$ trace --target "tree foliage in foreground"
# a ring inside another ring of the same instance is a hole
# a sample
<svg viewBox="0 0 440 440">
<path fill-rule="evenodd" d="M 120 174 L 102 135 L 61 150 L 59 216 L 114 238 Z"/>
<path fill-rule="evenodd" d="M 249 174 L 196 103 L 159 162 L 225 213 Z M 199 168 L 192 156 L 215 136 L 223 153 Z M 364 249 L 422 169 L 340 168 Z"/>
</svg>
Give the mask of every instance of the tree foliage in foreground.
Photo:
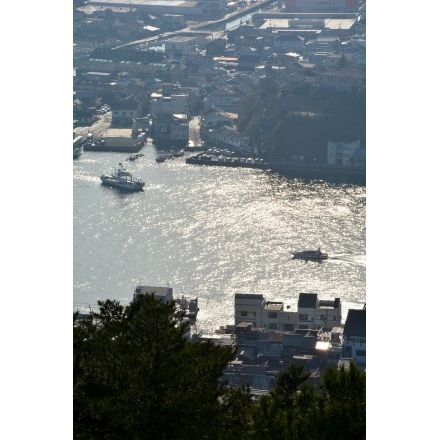
<svg viewBox="0 0 440 440">
<path fill-rule="evenodd" d="M 100 311 L 90 319 L 74 322 L 74 439 L 214 439 L 222 426 L 232 424 L 238 436 L 229 438 L 240 438 L 240 424 L 235 420 L 238 411 L 234 405 L 250 404 L 250 395 L 244 390 L 231 391 L 220 384 L 219 379 L 233 355 L 230 348 L 221 347 L 210 342 L 189 343 L 184 335 L 188 326 L 181 313 L 176 312 L 175 304 L 158 301 L 151 295 L 139 295 L 138 300 L 127 307 L 123 307 L 116 301 L 99 302 Z"/>
<path fill-rule="evenodd" d="M 304 373 L 303 368 L 293 365 L 278 375 L 276 388 L 253 404 L 248 388 L 232 389 L 221 383 L 220 379 L 225 368 L 234 356 L 234 352 L 211 342 L 189 342 L 184 335 L 188 328 L 182 313 L 176 311 L 175 303 L 160 302 L 152 295 L 139 295 L 138 300 L 125 307 L 114 301 L 99 301 L 99 312 L 86 319 L 80 319 L 74 314 L 73 341 L 73 410 L 75 439 L 158 439 L 271 440 L 297 439 L 306 440 L 357 440 L 365 438 L 366 382 L 365 373 L 352 364 L 346 369 L 329 368 L 323 374 L 320 387 L 316 388 L 308 383 L 309 373 Z"/>
</svg>

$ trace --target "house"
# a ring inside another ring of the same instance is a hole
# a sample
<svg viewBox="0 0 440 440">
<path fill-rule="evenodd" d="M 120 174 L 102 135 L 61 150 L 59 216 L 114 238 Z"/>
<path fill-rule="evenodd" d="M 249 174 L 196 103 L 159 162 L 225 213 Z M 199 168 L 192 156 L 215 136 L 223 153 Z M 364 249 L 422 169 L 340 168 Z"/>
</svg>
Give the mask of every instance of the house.
<svg viewBox="0 0 440 440">
<path fill-rule="evenodd" d="M 302 53 L 304 48 L 305 41 L 304 37 L 298 35 L 292 34 L 287 31 L 280 31 L 276 37 L 273 42 L 273 50 L 281 50 L 285 52 L 290 52 L 290 51 Z"/>
<path fill-rule="evenodd" d="M 149 131 L 150 127 L 150 119 L 147 117 L 143 117 L 139 118 L 134 118 L 133 121 L 132 130 L 133 134 L 137 135 L 141 132 L 145 132 Z"/>
<path fill-rule="evenodd" d="M 366 84 L 366 73 L 365 69 L 343 68 L 339 69 L 333 69 L 317 72 L 316 77 L 316 84 L 321 88 L 330 90 L 353 93 L 354 92 L 358 92 L 365 88 Z"/>
<path fill-rule="evenodd" d="M 214 91 L 207 96 L 204 100 L 203 108 L 206 111 L 210 109 L 214 106 L 222 109 L 226 111 L 231 111 L 232 108 L 238 108 L 236 102 L 237 96 L 235 92 L 231 90 L 225 88 L 221 88 Z"/>
<path fill-rule="evenodd" d="M 157 115 L 152 114 L 152 127 L 151 134 L 154 144 L 159 146 L 181 148 L 187 144 L 189 140 L 189 122 L 186 115 L 176 114 L 163 114 Z"/>
<path fill-rule="evenodd" d="M 173 301 L 173 289 L 169 287 L 144 286 L 139 285 L 135 288 L 135 292 L 133 296 L 133 300 L 136 300 L 137 295 L 141 294 L 144 295 L 149 295 L 154 294 L 154 297 L 159 300 L 169 302 Z"/>
<path fill-rule="evenodd" d="M 262 57 L 259 53 L 253 52 L 249 53 L 240 54 L 237 60 L 237 70 L 240 71 L 248 71 L 252 70 L 261 63 Z"/>
<path fill-rule="evenodd" d="M 366 305 L 362 310 L 353 309 L 349 309 L 345 323 L 343 335 L 343 349 L 342 354 L 344 358 L 350 358 L 354 360 L 356 364 L 366 365 Z"/>
<path fill-rule="evenodd" d="M 217 107 L 213 106 L 212 108 L 202 113 L 201 118 L 202 123 L 205 128 L 209 128 L 221 126 L 226 125 L 232 126 L 238 119 L 238 114 L 234 113 L 227 112 Z"/>
<path fill-rule="evenodd" d="M 365 166 L 365 155 L 363 155 L 364 159 L 362 159 L 362 154 L 358 152 L 361 148 L 360 147 L 360 140 L 356 140 L 351 142 L 342 142 L 328 141 L 327 148 L 327 165 L 352 166 Z M 361 151 L 365 152 L 365 148 Z"/>
<path fill-rule="evenodd" d="M 112 124 L 117 125 L 125 125 L 129 124 L 131 125 L 134 118 L 142 117 L 142 104 L 132 96 L 130 96 L 120 101 L 114 101 L 111 103 L 112 113 Z"/>
<path fill-rule="evenodd" d="M 235 126 L 224 125 L 219 127 L 211 129 L 208 129 L 207 135 L 207 139 L 219 147 L 231 149 L 242 154 L 247 155 L 251 154 L 250 137 L 238 132 Z"/>
</svg>

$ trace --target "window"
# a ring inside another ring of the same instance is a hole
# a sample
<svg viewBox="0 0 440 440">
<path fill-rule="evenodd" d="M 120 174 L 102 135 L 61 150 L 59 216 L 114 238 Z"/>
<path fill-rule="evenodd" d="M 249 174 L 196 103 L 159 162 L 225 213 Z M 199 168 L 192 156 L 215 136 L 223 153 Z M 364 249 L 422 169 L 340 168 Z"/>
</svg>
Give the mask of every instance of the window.
<svg viewBox="0 0 440 440">
<path fill-rule="evenodd" d="M 299 320 L 302 321 L 307 321 L 308 319 L 308 315 L 306 314 L 299 314 Z"/>
<path fill-rule="evenodd" d="M 268 314 L 268 318 L 273 319 L 277 319 L 277 313 L 275 312 L 269 312 Z"/>
<path fill-rule="evenodd" d="M 248 315 L 247 311 L 241 311 L 241 316 L 246 317 Z"/>
<path fill-rule="evenodd" d="M 283 330 L 286 331 L 293 331 L 294 329 L 294 325 L 292 324 L 284 324 L 283 326 Z"/>
<path fill-rule="evenodd" d="M 275 323 L 269 323 L 268 326 L 269 330 L 270 329 L 276 330 L 277 328 L 277 324 Z"/>
</svg>

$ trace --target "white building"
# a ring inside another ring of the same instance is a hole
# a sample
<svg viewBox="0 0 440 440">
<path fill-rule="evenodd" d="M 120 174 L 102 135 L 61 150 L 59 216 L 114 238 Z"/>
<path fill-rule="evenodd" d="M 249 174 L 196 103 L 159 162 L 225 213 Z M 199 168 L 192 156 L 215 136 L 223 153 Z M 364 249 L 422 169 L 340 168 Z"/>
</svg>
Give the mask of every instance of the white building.
<svg viewBox="0 0 440 440">
<path fill-rule="evenodd" d="M 177 36 L 165 41 L 165 52 L 168 53 L 172 52 L 173 53 L 178 53 L 184 55 L 196 52 L 195 51 L 195 46 L 197 41 L 197 37 L 189 37 Z"/>
<path fill-rule="evenodd" d="M 166 113 L 169 114 L 188 114 L 188 104 L 189 98 L 187 93 L 180 93 L 176 94 L 174 93 L 169 96 L 165 96 L 159 93 L 152 93 L 150 103 L 151 113 L 157 115 Z"/>
<path fill-rule="evenodd" d="M 270 301 L 266 301 L 262 294 L 256 294 L 236 293 L 234 310 L 235 320 L 235 325 L 242 323 L 251 323 L 254 327 L 265 328 L 272 330 L 293 331 L 297 329 L 318 329 L 325 328 L 330 329 L 336 326 L 340 326 L 342 317 L 341 310 L 341 303 L 339 297 L 332 300 L 319 300 L 317 294 L 313 293 L 300 293 L 298 301 L 298 310 L 294 311 L 289 304 L 287 305 L 282 302 Z"/>
<path fill-rule="evenodd" d="M 327 161 L 328 165 L 332 165 L 353 166 L 355 158 L 357 154 L 356 152 L 360 149 L 360 140 L 356 140 L 351 142 L 342 142 L 328 141 L 327 148 Z"/>
<path fill-rule="evenodd" d="M 246 155 L 251 154 L 250 137 L 238 132 L 236 126 L 223 125 L 221 127 L 210 130 L 208 137 L 210 141 L 219 146 L 223 148 L 227 148 L 237 152 L 241 154 Z"/>
<path fill-rule="evenodd" d="M 341 324 L 342 317 L 341 308 L 341 303 L 339 298 L 335 298 L 334 300 L 319 300 L 317 293 L 300 293 L 298 301 L 298 311 L 299 317 L 298 324 L 300 329 L 313 328 L 332 328 Z"/>
<path fill-rule="evenodd" d="M 233 109 L 238 109 L 237 102 L 237 97 L 236 92 L 228 89 L 222 88 L 214 91 L 210 94 L 204 99 L 204 112 L 214 107 L 218 107 L 228 112 L 234 112 Z"/>
<path fill-rule="evenodd" d="M 205 128 L 211 128 L 225 125 L 229 125 L 231 126 L 235 124 L 238 120 L 238 114 L 236 113 L 226 112 L 219 108 L 214 107 L 201 114 L 201 122 Z"/>
</svg>

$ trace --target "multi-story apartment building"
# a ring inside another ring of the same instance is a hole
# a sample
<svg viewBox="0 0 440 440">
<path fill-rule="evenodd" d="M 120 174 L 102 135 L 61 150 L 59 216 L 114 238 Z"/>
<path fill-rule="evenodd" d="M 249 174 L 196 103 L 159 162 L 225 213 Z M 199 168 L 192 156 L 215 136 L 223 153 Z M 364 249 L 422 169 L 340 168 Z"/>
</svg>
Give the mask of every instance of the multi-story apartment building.
<svg viewBox="0 0 440 440">
<path fill-rule="evenodd" d="M 188 114 L 189 109 L 188 104 L 189 98 L 187 93 L 174 93 L 169 96 L 165 96 L 160 93 L 152 93 L 151 96 L 150 105 L 151 113 L 158 115 L 165 113 L 174 114 Z"/>
<path fill-rule="evenodd" d="M 300 293 L 298 301 L 297 311 L 292 310 L 290 306 L 278 301 L 267 301 L 262 294 L 257 294 L 235 293 L 235 325 L 244 322 L 252 323 L 255 327 L 266 328 L 270 330 L 274 330 L 293 331 L 299 329 L 318 329 L 322 328 L 330 330 L 334 327 L 341 325 L 342 316 L 340 299 L 336 298 L 332 300 L 319 300 L 317 293 Z"/>
</svg>

